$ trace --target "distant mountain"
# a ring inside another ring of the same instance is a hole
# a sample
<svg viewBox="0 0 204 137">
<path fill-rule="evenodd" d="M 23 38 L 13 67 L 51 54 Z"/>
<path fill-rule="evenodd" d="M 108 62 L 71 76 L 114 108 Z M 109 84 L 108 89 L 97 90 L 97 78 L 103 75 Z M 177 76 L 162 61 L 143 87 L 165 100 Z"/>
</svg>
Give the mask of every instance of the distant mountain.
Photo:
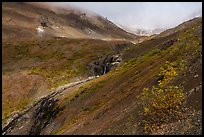
<svg viewBox="0 0 204 137">
<path fill-rule="evenodd" d="M 2 135 L 102 135 L 153 135 L 158 134 L 167 135 L 184 134 L 195 135 L 202 134 L 202 39 L 202 18 L 195 18 L 181 24 L 174 28 L 166 30 L 157 35 L 147 36 L 138 36 L 124 31 L 121 27 L 98 15 L 90 15 L 79 10 L 70 8 L 65 9 L 34 3 L 3 3 L 2 34 L 3 35 L 2 50 Z M 140 35 L 147 34 L 158 33 L 159 30 L 140 30 L 135 31 Z"/>
<path fill-rule="evenodd" d="M 165 30 L 167 30 L 165 28 L 161 28 L 149 29 L 135 28 L 133 28 L 125 26 L 120 25 L 120 27 L 127 31 L 128 32 L 132 33 L 139 36 L 150 36 L 156 34 L 158 34 L 164 31 Z"/>
<path fill-rule="evenodd" d="M 135 35 L 130 33 L 129 33 L 118 27 L 113 23 L 107 19 L 99 15 L 86 13 L 78 9 L 71 7 L 66 8 L 50 6 L 45 4 L 35 3 L 3 3 L 2 16 L 2 30 L 3 40 L 13 40 L 26 39 L 41 38 L 56 37 L 79 38 L 103 39 L 134 39 L 139 37 Z"/>
<path fill-rule="evenodd" d="M 150 30 L 146 29 L 141 29 L 137 28 L 139 29 L 135 29 L 134 34 L 142 36 L 150 36 L 156 34 L 158 34 L 165 30 L 166 29 L 148 29 Z"/>
</svg>

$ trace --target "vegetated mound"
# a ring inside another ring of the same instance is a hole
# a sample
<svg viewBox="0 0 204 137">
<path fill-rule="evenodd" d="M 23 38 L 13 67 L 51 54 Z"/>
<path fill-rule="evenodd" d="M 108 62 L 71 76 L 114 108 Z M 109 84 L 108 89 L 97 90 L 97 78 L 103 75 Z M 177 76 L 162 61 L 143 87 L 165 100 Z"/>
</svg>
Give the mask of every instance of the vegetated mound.
<svg viewBox="0 0 204 137">
<path fill-rule="evenodd" d="M 78 9 L 68 7 L 66 8 L 49 6 L 45 4 L 35 3 L 11 3 L 3 2 L 2 5 L 2 37 L 3 41 L 7 41 L 7 40 L 11 41 L 31 39 L 36 38 L 40 38 L 42 39 L 50 37 L 57 37 L 80 38 L 103 39 L 111 40 L 109 39 L 121 39 L 132 40 L 140 37 L 135 35 L 134 35 L 123 30 L 107 19 L 102 17 L 98 15 L 91 15 L 88 13 L 83 12 Z"/>
</svg>

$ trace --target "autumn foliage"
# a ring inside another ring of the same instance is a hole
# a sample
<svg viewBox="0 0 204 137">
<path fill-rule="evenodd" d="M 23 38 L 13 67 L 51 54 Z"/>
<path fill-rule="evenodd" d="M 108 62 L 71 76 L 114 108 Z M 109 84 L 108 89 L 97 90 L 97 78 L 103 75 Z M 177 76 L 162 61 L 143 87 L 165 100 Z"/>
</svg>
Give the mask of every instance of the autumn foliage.
<svg viewBox="0 0 204 137">
<path fill-rule="evenodd" d="M 166 63 L 160 70 L 160 72 L 158 75 L 158 86 L 154 86 L 150 89 L 148 88 L 144 88 L 143 90 L 143 94 L 142 99 L 144 103 L 144 115 L 143 122 L 145 131 L 150 132 L 152 132 L 158 128 L 163 124 L 167 123 L 172 122 L 179 119 L 182 115 L 181 114 L 182 110 L 181 109 L 181 105 L 184 100 L 185 96 L 182 87 L 178 86 L 168 85 L 168 84 L 174 77 L 178 75 L 176 69 L 176 64 L 167 62 Z"/>
</svg>

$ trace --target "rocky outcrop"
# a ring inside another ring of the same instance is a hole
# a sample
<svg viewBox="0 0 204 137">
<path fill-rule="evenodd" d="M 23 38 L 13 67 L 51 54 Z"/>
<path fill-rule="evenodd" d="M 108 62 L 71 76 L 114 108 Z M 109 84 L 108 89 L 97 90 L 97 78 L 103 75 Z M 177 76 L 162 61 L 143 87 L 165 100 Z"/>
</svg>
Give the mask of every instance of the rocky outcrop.
<svg viewBox="0 0 204 137">
<path fill-rule="evenodd" d="M 87 77 L 89 78 L 83 80 L 67 84 L 63 86 L 61 86 L 52 91 L 49 95 L 42 97 L 32 105 L 20 112 L 16 112 L 8 121 L 6 125 L 2 128 L 2 133 L 3 135 L 14 134 L 20 134 L 39 135 L 44 128 L 49 125 L 49 124 L 64 108 L 64 106 L 59 106 L 58 103 L 57 95 L 62 95 L 59 93 L 61 93 L 66 89 L 70 88 L 93 79 L 97 77 L 95 76 L 91 76 L 93 77 Z"/>
<path fill-rule="evenodd" d="M 122 59 L 120 55 L 121 54 L 117 54 L 115 55 L 109 55 L 100 59 L 96 61 L 94 61 L 88 64 L 88 66 L 90 69 L 92 74 L 95 75 L 101 75 L 105 74 L 111 70 L 113 68 L 117 66 L 121 63 Z"/>
<path fill-rule="evenodd" d="M 38 20 L 40 23 L 42 27 L 47 27 L 51 24 L 50 23 L 47 17 L 43 16 L 39 16 L 38 19 Z"/>
<path fill-rule="evenodd" d="M 57 105 L 57 101 L 59 101 L 58 99 L 52 98 L 48 99 L 50 98 L 44 98 L 39 104 L 36 108 L 36 110 L 34 112 L 34 122 L 30 130 L 29 135 L 39 135 L 41 133 L 42 129 L 44 129 L 52 120 L 53 119 L 54 119 L 59 112 L 63 110 L 64 107 L 61 107 Z"/>
<path fill-rule="evenodd" d="M 161 46 L 161 50 L 165 50 L 169 48 L 171 46 L 176 42 L 177 42 L 177 39 L 172 39 L 170 40 L 169 40 L 163 44 Z"/>
<path fill-rule="evenodd" d="M 22 134 L 28 135 L 26 134 L 33 135 L 39 135 L 44 128 L 57 116 L 57 114 L 65 108 L 60 106 L 56 103 L 59 101 L 58 99 L 53 97 L 48 96 L 42 98 L 32 106 L 28 109 L 25 111 L 24 111 L 17 113 L 11 118 L 12 120 L 3 128 L 2 133 L 4 135 L 8 135 L 19 134 L 24 135 Z"/>
</svg>

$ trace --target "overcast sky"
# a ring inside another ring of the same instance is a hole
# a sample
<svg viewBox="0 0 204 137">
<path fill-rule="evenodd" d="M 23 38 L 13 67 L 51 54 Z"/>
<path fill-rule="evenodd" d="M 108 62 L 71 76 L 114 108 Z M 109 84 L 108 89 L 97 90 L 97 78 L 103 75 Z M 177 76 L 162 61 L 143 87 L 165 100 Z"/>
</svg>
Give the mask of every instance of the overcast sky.
<svg viewBox="0 0 204 137">
<path fill-rule="evenodd" d="M 67 4 L 82 8 L 87 9 L 108 18 L 108 19 L 117 24 L 132 27 L 137 27 L 146 29 L 161 28 L 169 28 L 174 27 L 179 24 L 196 16 L 202 16 L 202 3 L 200 2 L 146 2 L 68 2 L 64 3 L 64 2 L 60 4 L 65 6 Z"/>
</svg>

